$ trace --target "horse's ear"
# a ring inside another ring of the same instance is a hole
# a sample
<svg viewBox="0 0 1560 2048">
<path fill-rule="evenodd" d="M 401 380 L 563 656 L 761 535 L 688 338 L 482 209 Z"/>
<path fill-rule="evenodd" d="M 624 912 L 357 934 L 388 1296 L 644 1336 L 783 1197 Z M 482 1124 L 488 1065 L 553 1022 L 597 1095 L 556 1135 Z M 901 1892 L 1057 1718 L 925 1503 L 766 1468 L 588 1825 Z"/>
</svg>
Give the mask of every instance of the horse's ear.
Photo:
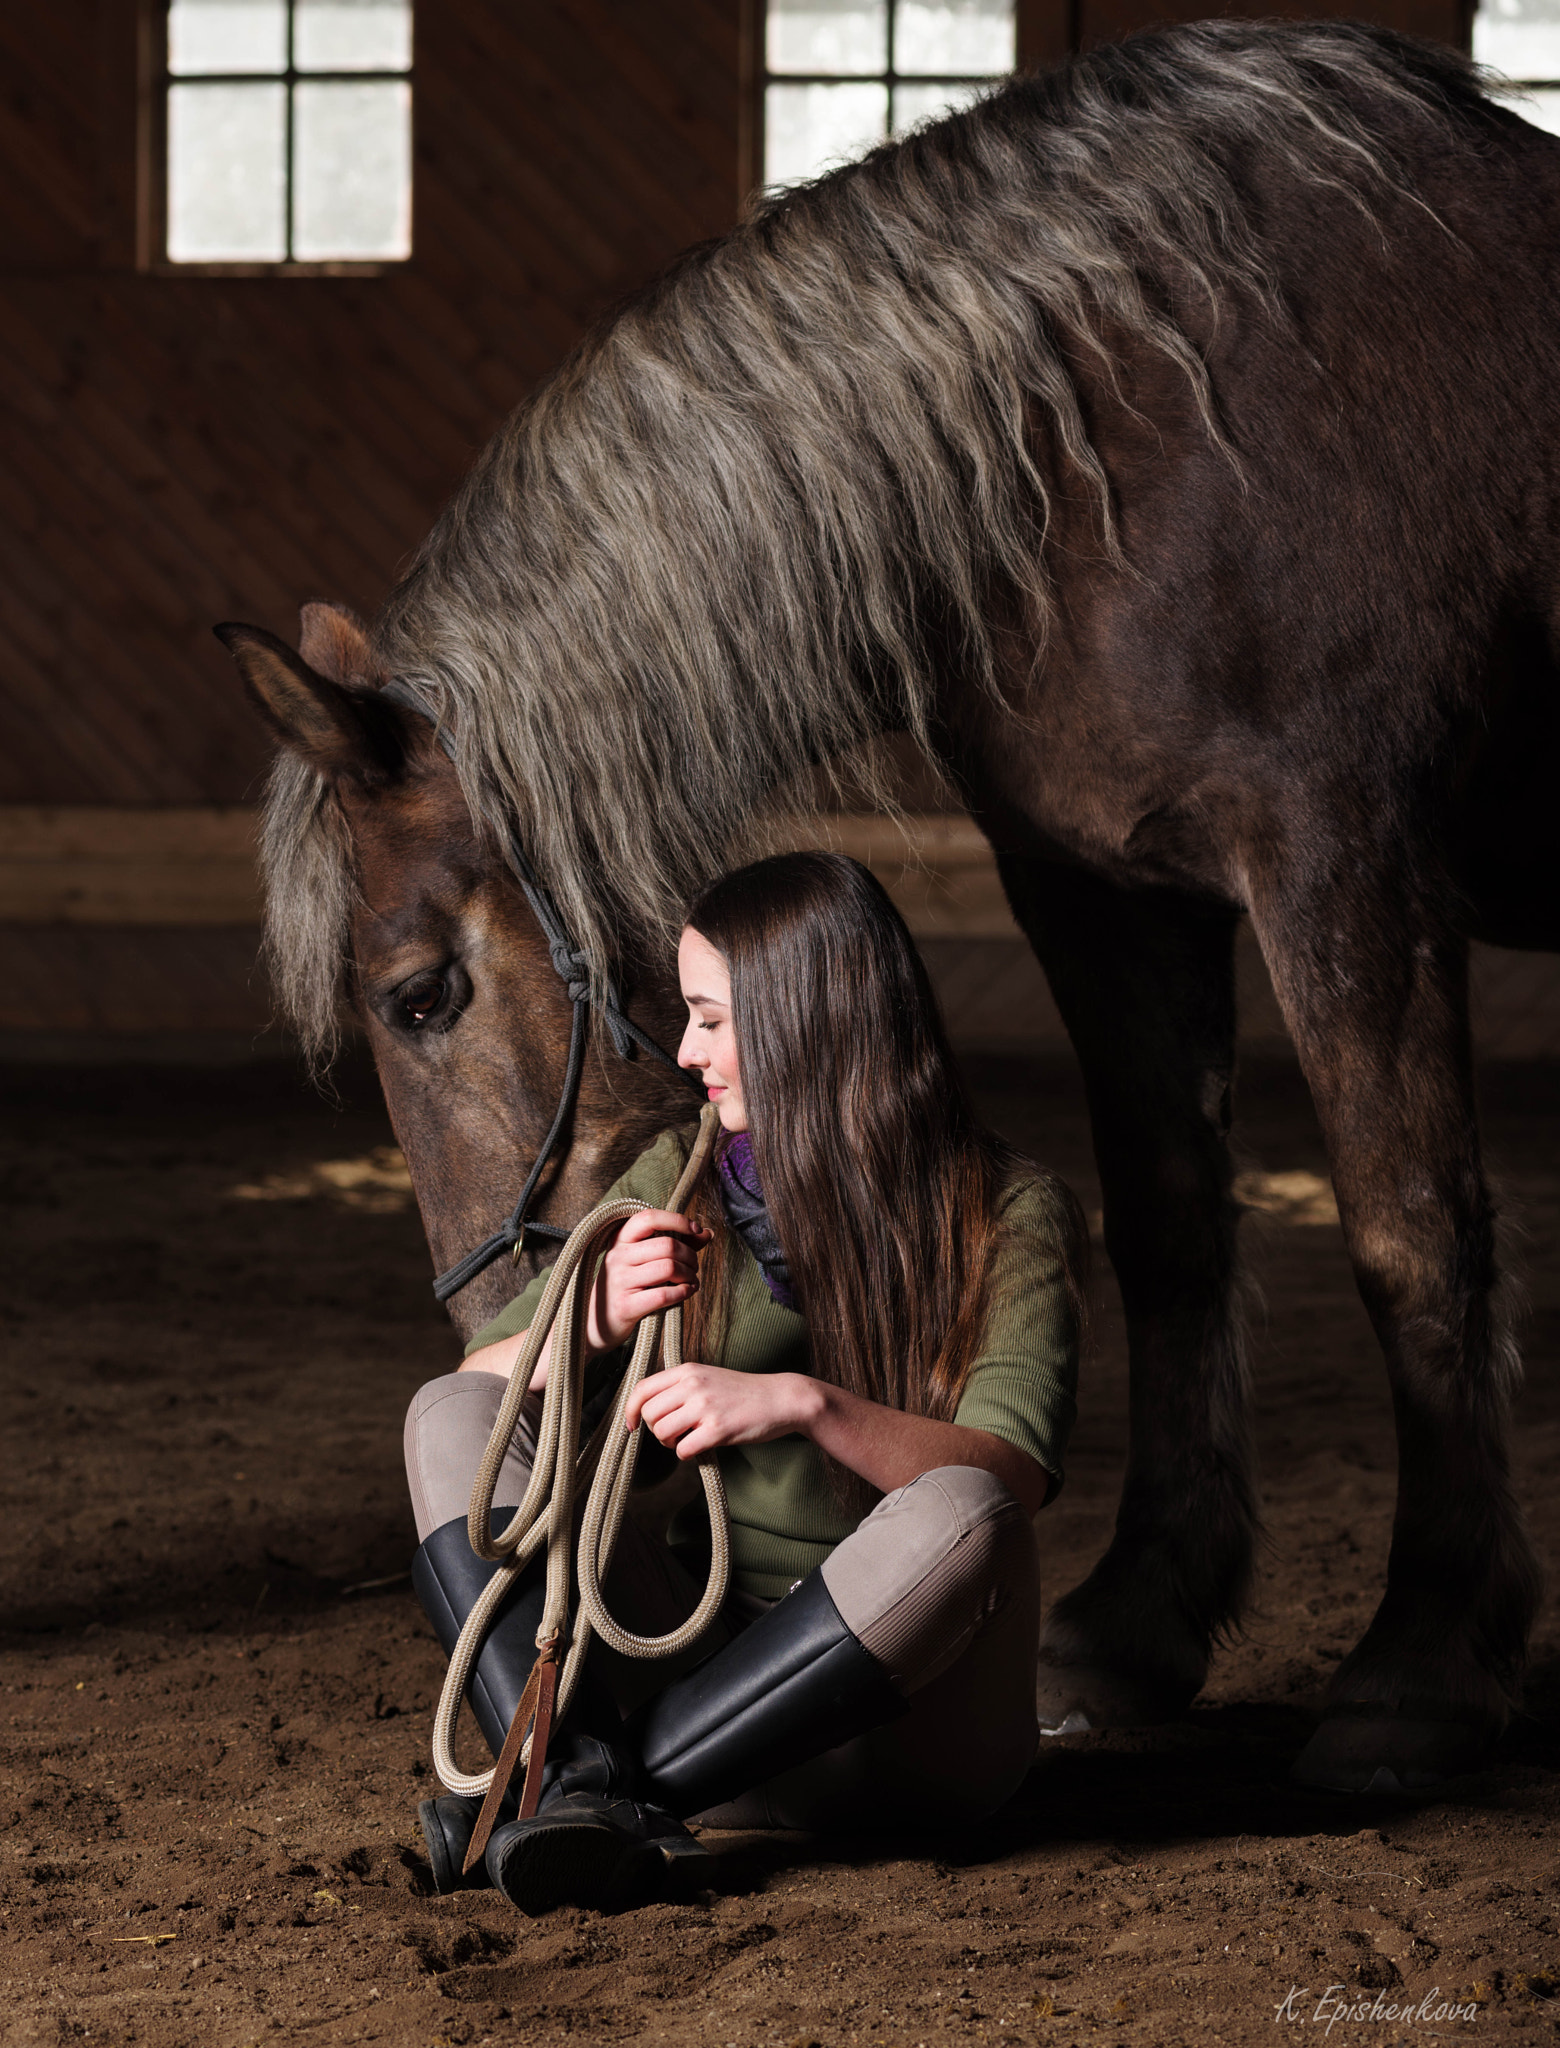
<svg viewBox="0 0 1560 2048">
<path fill-rule="evenodd" d="M 299 651 L 304 662 L 318 674 L 341 686 L 378 687 L 383 678 L 373 661 L 367 631 L 361 618 L 349 608 L 336 603 L 312 602 L 302 606 Z"/>
<path fill-rule="evenodd" d="M 381 780 L 395 774 L 403 758 L 398 717 L 391 706 L 378 704 L 372 690 L 347 688 L 318 670 L 274 634 L 255 626 L 228 622 L 213 629 L 234 658 L 247 693 L 281 743 L 330 779 Z"/>
</svg>

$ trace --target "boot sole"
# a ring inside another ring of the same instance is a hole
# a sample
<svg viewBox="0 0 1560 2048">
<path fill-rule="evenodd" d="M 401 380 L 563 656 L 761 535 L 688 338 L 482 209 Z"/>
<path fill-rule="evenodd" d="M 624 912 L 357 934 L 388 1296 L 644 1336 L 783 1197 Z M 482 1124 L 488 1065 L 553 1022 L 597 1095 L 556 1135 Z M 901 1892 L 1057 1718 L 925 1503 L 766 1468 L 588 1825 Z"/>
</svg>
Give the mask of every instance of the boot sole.
<svg viewBox="0 0 1560 2048">
<path fill-rule="evenodd" d="M 549 1821 L 544 1817 L 522 1824 L 489 1845 L 488 1868 L 492 1881 L 520 1911 L 535 1917 L 563 1905 L 603 1908 L 627 1899 L 652 1880 L 663 1864 L 655 1844 L 632 1840 L 612 1826 L 588 1821 Z"/>
</svg>

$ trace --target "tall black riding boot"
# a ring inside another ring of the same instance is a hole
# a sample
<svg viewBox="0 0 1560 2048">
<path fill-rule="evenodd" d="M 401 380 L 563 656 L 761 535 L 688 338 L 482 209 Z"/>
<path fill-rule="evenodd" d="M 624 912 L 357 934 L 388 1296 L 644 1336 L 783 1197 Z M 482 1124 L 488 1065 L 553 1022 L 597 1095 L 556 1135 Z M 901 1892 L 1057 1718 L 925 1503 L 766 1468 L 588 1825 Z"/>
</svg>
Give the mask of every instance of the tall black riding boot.
<svg viewBox="0 0 1560 2048">
<path fill-rule="evenodd" d="M 545 1602 L 545 1559 L 537 1559 L 524 1574 L 490 1629 L 471 1676 L 466 1695 L 482 1734 L 496 1759 L 537 1655 L 535 1641 Z M 448 1522 L 432 1532 L 413 1558 L 412 1578 L 415 1592 L 447 1656 L 452 1654 L 462 1626 L 498 1566 L 474 1555 L 465 1518 Z M 480 1798 L 448 1793 L 420 1802 L 419 1812 L 437 1893 L 487 1886 L 491 1881 L 480 1863 L 465 1877 L 462 1865 L 482 1803 Z M 494 1510 L 490 1522 L 495 1531 L 506 1525 L 514 1510 Z M 518 1795 L 510 1793 L 502 1816 L 513 1817 Z"/>
<path fill-rule="evenodd" d="M 499 1754 L 536 1658 L 536 1636 L 545 1606 L 545 1555 L 531 1563 L 489 1628 L 468 1685 L 467 1696 L 481 1732 L 495 1758 Z M 498 1566 L 474 1555 L 465 1518 L 460 1518 L 434 1530 L 414 1556 L 412 1575 L 415 1592 L 447 1655 L 452 1654 L 464 1622 Z M 420 1802 L 419 1812 L 437 1892 L 486 1887 L 491 1881 L 480 1861 L 467 1877 L 461 1869 L 483 1801 L 475 1796 L 447 1794 Z M 575 1731 L 593 1730 L 610 1740 L 622 1726 L 610 1691 L 586 1662 L 565 1729 L 554 1730 L 554 1745 L 566 1748 Z M 500 1820 L 514 1818 L 520 1793 L 516 1784 L 500 1809 Z M 508 1524 L 514 1509 L 493 1509 L 490 1524 L 495 1532 Z"/>
<path fill-rule="evenodd" d="M 538 1813 L 495 1829 L 486 1854 L 491 1877 L 515 1904 L 533 1914 L 562 1903 L 611 1904 L 638 1849 L 668 1850 L 675 1819 L 698 1813 L 901 1714 L 908 1702 L 845 1624 L 817 1570 L 686 1678 L 676 1681 L 632 1717 L 606 1762 L 594 1757 L 548 1765 Z"/>
</svg>

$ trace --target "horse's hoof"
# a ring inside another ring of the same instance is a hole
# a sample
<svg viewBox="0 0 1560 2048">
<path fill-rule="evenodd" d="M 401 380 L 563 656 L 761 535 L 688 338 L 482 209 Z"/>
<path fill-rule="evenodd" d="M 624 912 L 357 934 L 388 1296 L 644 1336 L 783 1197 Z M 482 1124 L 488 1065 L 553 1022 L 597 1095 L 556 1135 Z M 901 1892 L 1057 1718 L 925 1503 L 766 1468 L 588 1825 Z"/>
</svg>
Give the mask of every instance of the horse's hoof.
<svg viewBox="0 0 1560 2048">
<path fill-rule="evenodd" d="M 1476 1768 L 1495 1730 L 1471 1723 L 1400 1717 L 1391 1713 L 1341 1710 L 1328 1713 L 1291 1769 L 1294 1781 L 1313 1789 L 1358 1795 L 1406 1796 L 1432 1790 L 1444 1779 Z"/>
<path fill-rule="evenodd" d="M 1052 1664 L 1042 1661 L 1037 1668 L 1036 1707 L 1041 1734 L 1051 1736 L 1070 1735 L 1094 1730 L 1158 1725 L 1180 1718 L 1200 1688 L 1114 1672 L 1098 1667 Z"/>
</svg>

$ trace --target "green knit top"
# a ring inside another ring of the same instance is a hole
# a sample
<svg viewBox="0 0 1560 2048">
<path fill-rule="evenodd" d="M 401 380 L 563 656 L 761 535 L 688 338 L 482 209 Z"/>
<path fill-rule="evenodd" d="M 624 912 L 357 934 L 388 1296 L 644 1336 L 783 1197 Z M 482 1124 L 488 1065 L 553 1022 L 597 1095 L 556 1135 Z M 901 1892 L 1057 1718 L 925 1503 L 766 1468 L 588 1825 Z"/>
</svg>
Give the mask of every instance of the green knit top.
<svg viewBox="0 0 1560 2048">
<path fill-rule="evenodd" d="M 1033 1176 L 1015 1179 L 1005 1192 L 985 1333 L 954 1418 L 959 1425 L 985 1431 L 1023 1450 L 1061 1483 L 1064 1452 L 1076 1411 L 1077 1333 L 1062 1256 L 1069 1227 L 1054 1190 Z M 821 1562 L 856 1525 L 831 1489 L 822 1455 L 807 1437 L 792 1435 L 771 1442 L 717 1450 L 729 1502 L 734 1582 L 743 1592 L 774 1600 Z M 730 1319 L 717 1362 L 743 1372 L 809 1372 L 805 1319 L 773 1301 L 756 1260 L 734 1231 L 728 1237 Z M 687 1161 L 692 1132 L 665 1131 L 613 1186 L 609 1193 L 664 1207 Z M 467 1345 L 467 1354 L 529 1328 L 551 1269 L 545 1269 Z M 697 1550 L 702 1501 L 695 1517 L 678 1516 L 667 1538 L 678 1550 Z M 605 1353 L 592 1364 L 587 1394 L 624 1369 L 627 1351 Z"/>
</svg>

